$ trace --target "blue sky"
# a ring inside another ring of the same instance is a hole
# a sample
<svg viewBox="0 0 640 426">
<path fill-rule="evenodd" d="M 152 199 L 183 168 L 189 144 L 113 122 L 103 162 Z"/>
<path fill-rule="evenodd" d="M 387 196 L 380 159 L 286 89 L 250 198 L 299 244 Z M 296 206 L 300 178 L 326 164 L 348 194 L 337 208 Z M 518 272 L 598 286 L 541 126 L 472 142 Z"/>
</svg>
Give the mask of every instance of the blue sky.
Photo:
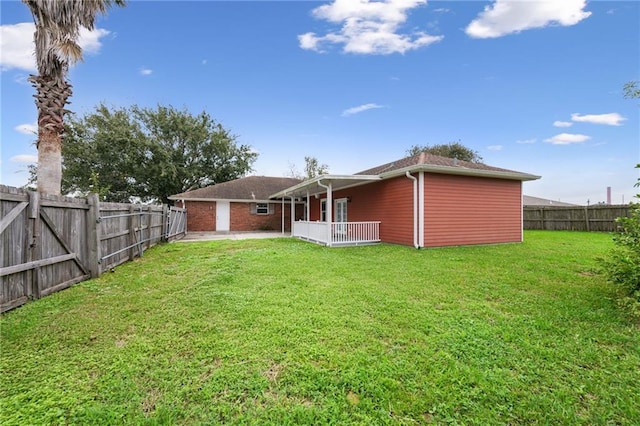
<svg viewBox="0 0 640 426">
<path fill-rule="evenodd" d="M 507 1 L 339 0 L 328 2 L 294 1 L 130 1 L 126 8 L 115 8 L 98 21 L 98 30 L 82 35 L 86 59 L 69 72 L 74 91 L 69 108 L 79 114 L 90 112 L 100 101 L 115 107 L 170 105 L 197 113 L 204 109 L 259 153 L 253 174 L 286 176 L 292 163 L 302 170 L 305 155 L 315 156 L 335 174 L 352 173 L 403 157 L 410 146 L 458 141 L 480 153 L 487 164 L 542 175 L 542 180 L 525 183 L 525 194 L 580 204 L 606 201 L 606 187 L 612 187 L 613 203 L 628 202 L 638 191 L 632 187 L 639 175 L 634 166 L 640 161 L 639 101 L 622 98 L 623 83 L 640 78 L 640 2 L 570 1 Z M 33 130 L 36 119 L 32 88 L 25 79 L 33 70 L 31 17 L 26 6 L 18 1 L 1 1 L 2 44 L 1 184 L 19 186 L 27 183 L 27 163 L 36 159 Z"/>
</svg>

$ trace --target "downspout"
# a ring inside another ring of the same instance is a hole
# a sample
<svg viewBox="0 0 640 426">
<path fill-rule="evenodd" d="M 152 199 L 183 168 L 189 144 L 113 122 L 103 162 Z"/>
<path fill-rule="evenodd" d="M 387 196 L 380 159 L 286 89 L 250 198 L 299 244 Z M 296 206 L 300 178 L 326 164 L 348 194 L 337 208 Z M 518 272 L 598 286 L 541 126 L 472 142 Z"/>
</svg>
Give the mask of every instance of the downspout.
<svg viewBox="0 0 640 426">
<path fill-rule="evenodd" d="M 295 198 L 293 195 L 291 198 L 291 221 L 290 232 L 292 236 L 293 234 L 293 232 L 295 220 Z"/>
<path fill-rule="evenodd" d="M 284 234 L 284 194 L 282 194 L 282 206 L 280 209 L 280 213 L 282 213 L 282 217 L 280 220 L 280 233 L 281 231 L 283 236 Z"/>
<path fill-rule="evenodd" d="M 324 185 L 320 180 L 317 182 L 320 187 L 327 189 L 326 213 L 328 225 L 327 230 L 327 246 L 331 247 L 332 239 L 332 206 L 333 202 L 332 197 L 332 189 L 331 182 L 328 183 L 328 185 Z"/>
<path fill-rule="evenodd" d="M 418 188 L 418 179 L 411 175 L 407 170 L 405 176 L 413 181 L 413 233 L 414 247 L 419 249 L 418 240 L 417 230 L 418 218 L 418 196 L 417 192 Z"/>
</svg>

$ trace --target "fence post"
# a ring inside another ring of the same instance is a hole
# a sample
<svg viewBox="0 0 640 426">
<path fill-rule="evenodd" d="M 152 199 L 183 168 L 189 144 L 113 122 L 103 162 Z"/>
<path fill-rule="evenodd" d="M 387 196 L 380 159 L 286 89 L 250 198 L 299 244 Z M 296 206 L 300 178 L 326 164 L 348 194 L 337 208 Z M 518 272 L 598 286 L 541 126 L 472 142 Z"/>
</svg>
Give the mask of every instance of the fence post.
<svg viewBox="0 0 640 426">
<path fill-rule="evenodd" d="M 588 211 L 588 206 L 585 206 L 585 217 L 586 227 L 586 231 L 590 232 L 590 221 Z"/>
<path fill-rule="evenodd" d="M 101 272 L 101 240 L 100 217 L 100 205 L 98 195 L 94 193 L 92 193 L 87 196 L 87 201 L 89 208 L 87 215 L 87 225 L 88 263 L 88 267 L 92 278 L 95 278 L 99 276 Z"/>
<path fill-rule="evenodd" d="M 136 231 L 135 228 L 135 205 L 131 204 L 129 208 L 128 226 L 129 230 L 129 247 L 130 245 L 129 254 L 129 260 L 133 260 L 135 256 Z"/>
<path fill-rule="evenodd" d="M 153 219 L 152 221 L 153 215 L 153 206 L 149 205 L 147 209 L 148 214 L 146 215 L 148 216 L 147 221 L 147 249 L 151 248 L 152 242 L 152 227 Z"/>
<path fill-rule="evenodd" d="M 162 212 L 162 222 L 161 237 L 161 241 L 168 241 L 169 229 L 169 219 L 170 215 L 169 214 L 170 212 L 169 207 L 166 203 L 161 206 L 163 207 Z"/>
<path fill-rule="evenodd" d="M 40 193 L 29 190 L 29 206 L 27 218 L 27 234 L 28 244 L 27 263 L 41 258 L 40 224 Z M 40 268 L 37 267 L 33 270 L 29 270 L 27 274 L 28 280 L 24 283 L 25 296 L 36 298 L 40 298 L 41 283 L 40 276 Z"/>
</svg>

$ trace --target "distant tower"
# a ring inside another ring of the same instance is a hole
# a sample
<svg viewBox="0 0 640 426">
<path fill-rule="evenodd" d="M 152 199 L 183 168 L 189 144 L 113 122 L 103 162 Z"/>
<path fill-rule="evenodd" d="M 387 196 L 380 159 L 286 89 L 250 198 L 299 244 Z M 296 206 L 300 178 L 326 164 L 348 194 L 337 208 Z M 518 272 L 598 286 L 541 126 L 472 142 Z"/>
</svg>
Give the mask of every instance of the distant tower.
<svg viewBox="0 0 640 426">
<path fill-rule="evenodd" d="M 607 187 L 607 205 L 611 205 L 611 187 Z"/>
</svg>

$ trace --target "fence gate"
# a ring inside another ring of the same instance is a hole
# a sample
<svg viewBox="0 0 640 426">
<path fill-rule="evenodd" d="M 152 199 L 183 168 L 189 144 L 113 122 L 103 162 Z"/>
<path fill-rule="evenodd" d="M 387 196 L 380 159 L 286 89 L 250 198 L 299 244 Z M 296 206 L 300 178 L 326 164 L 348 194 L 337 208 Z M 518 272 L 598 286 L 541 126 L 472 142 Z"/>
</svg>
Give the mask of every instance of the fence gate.
<svg viewBox="0 0 640 426">
<path fill-rule="evenodd" d="M 0 261 L 0 313 L 21 305 L 31 298 L 39 298 L 68 287 L 89 278 L 90 273 L 82 256 L 87 250 L 86 230 L 88 205 L 85 200 L 49 196 L 8 187 L 2 187 L 0 194 Z"/>
<path fill-rule="evenodd" d="M 169 242 L 182 236 L 186 233 L 186 220 L 187 216 L 186 209 L 182 208 L 174 207 L 170 207 L 168 218 L 166 237 Z"/>
</svg>

